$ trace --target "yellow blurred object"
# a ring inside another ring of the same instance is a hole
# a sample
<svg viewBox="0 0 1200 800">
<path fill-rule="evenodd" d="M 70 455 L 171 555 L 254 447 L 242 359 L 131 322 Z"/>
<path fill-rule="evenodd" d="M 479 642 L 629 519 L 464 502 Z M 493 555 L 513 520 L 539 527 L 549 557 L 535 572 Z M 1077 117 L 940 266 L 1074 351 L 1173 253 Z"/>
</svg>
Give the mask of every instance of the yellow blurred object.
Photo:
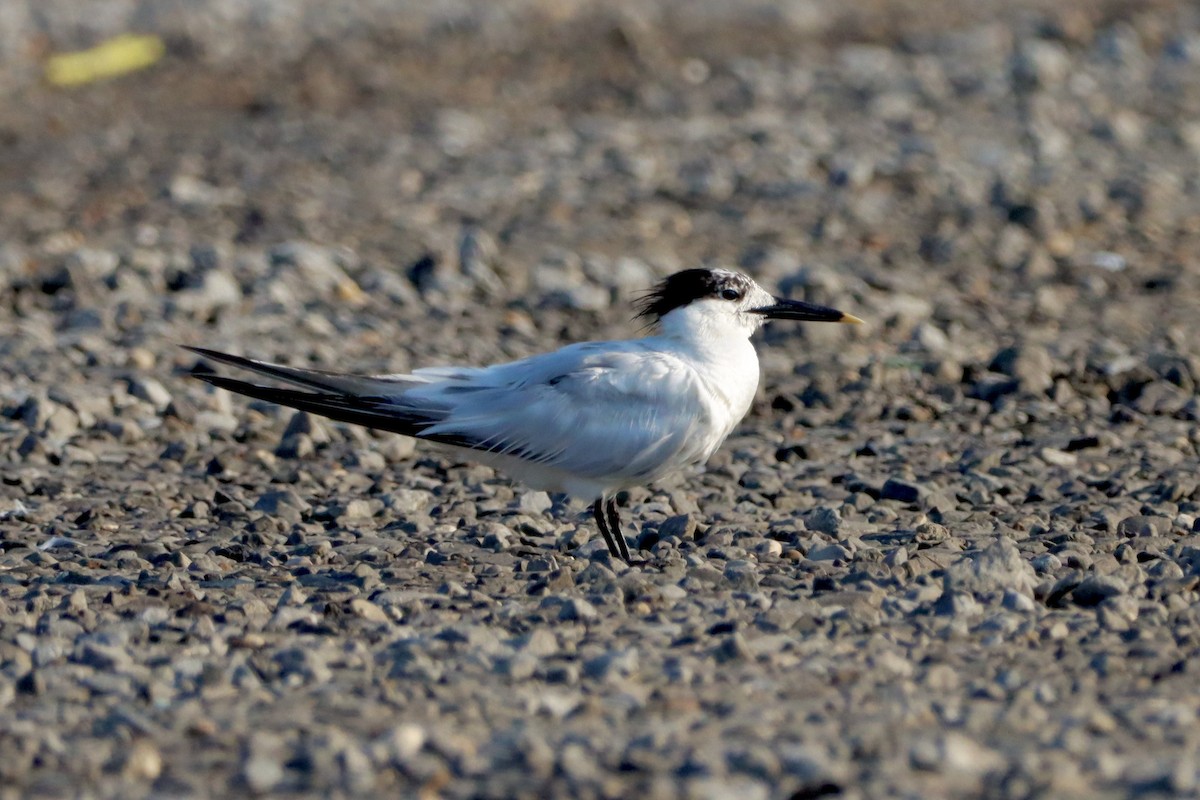
<svg viewBox="0 0 1200 800">
<path fill-rule="evenodd" d="M 143 69 L 157 62 L 165 54 L 165 44 L 159 36 L 126 34 L 109 39 L 88 50 L 55 55 L 48 58 L 45 67 L 45 75 L 48 82 L 57 86 L 77 86 Z"/>
<path fill-rule="evenodd" d="M 339 281 L 336 287 L 336 292 L 338 299 L 349 304 L 359 306 L 364 305 L 368 299 L 366 294 L 353 279 L 347 277 L 343 280 Z"/>
</svg>

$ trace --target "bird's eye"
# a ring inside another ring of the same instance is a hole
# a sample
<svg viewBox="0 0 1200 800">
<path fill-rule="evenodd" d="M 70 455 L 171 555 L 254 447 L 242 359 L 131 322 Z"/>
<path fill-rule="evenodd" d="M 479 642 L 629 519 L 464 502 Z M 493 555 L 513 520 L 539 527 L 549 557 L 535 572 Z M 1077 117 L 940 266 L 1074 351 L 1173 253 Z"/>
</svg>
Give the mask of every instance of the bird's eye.
<svg viewBox="0 0 1200 800">
<path fill-rule="evenodd" d="M 741 298 L 741 294 L 738 290 L 731 288 L 722 289 L 720 296 L 727 301 L 735 301 Z"/>
</svg>

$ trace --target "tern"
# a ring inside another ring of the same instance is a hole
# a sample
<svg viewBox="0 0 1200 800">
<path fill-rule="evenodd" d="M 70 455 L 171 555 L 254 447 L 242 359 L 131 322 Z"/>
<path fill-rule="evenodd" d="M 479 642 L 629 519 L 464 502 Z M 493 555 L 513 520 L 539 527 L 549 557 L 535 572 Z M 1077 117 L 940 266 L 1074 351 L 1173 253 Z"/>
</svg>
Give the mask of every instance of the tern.
<svg viewBox="0 0 1200 800">
<path fill-rule="evenodd" d="M 350 374 L 283 366 L 198 347 L 186 348 L 209 360 L 237 367 L 298 389 L 260 385 L 203 371 L 192 375 L 219 388 L 337 420 L 410 436 L 442 446 L 462 457 L 495 467 L 532 488 L 594 501 L 590 510 L 613 558 L 631 561 L 616 502 L 617 493 L 707 461 L 748 412 L 759 385 L 759 363 L 750 338 L 768 320 L 861 323 L 860 319 L 836 309 L 773 296 L 744 274 L 724 269 L 695 268 L 671 274 L 641 300 L 638 316 L 651 323 L 650 335 L 628 340 L 584 342 L 512 362 L 483 367 L 451 366 L 418 369 L 409 374 Z"/>
</svg>

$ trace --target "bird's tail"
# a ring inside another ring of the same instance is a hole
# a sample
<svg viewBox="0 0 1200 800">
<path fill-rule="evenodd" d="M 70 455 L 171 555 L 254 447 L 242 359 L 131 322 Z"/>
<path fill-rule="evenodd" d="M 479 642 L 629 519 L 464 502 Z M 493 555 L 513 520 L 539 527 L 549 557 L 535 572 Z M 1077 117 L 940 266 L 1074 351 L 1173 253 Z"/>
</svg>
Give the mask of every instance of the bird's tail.
<svg viewBox="0 0 1200 800">
<path fill-rule="evenodd" d="M 220 388 L 251 397 L 309 412 L 336 420 L 406 435 L 420 437 L 425 430 L 441 421 L 442 415 L 429 410 L 409 407 L 399 400 L 405 389 L 426 382 L 408 375 L 384 376 L 366 376 L 287 367 L 197 347 L 186 347 L 207 359 L 227 364 L 284 382 L 320 390 L 315 392 L 261 385 L 208 372 L 193 371 L 192 376 Z"/>
</svg>

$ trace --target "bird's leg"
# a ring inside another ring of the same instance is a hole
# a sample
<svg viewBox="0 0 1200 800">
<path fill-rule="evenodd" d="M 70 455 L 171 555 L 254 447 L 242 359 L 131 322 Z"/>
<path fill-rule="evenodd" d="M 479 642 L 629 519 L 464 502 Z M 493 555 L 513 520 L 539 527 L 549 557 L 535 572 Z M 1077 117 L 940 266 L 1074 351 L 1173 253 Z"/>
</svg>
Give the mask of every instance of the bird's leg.
<svg viewBox="0 0 1200 800">
<path fill-rule="evenodd" d="M 611 556 L 615 558 L 620 558 L 620 553 L 608 528 L 608 524 L 605 515 L 605 501 L 601 498 L 595 501 L 592 507 L 594 517 L 598 527 L 606 543 Z"/>
<path fill-rule="evenodd" d="M 631 559 L 627 544 L 621 529 L 621 521 L 615 497 L 610 497 L 605 501 L 604 508 L 610 532 L 619 549 L 619 556 L 626 564 L 631 563 Z"/>
</svg>

